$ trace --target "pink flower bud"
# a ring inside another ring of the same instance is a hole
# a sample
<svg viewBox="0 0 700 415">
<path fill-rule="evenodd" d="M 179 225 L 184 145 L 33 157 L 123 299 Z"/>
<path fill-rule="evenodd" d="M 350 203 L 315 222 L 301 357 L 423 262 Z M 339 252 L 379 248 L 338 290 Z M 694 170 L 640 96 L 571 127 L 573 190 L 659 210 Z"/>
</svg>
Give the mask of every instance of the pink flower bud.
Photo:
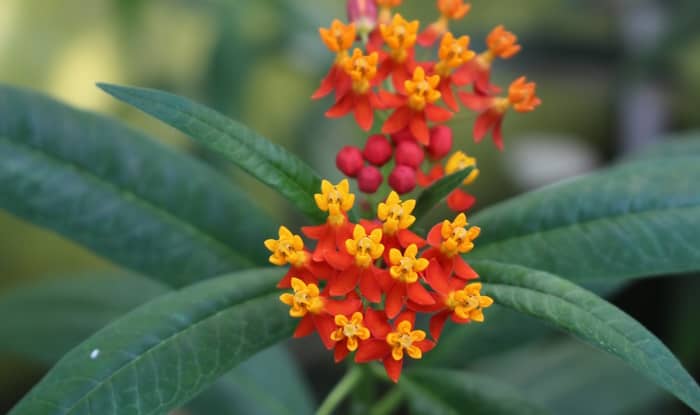
<svg viewBox="0 0 700 415">
<path fill-rule="evenodd" d="M 398 146 L 396 150 L 395 157 L 396 164 L 399 165 L 408 166 L 415 170 L 419 168 L 424 159 L 424 152 L 420 145 L 413 141 L 403 141 Z"/>
<path fill-rule="evenodd" d="M 372 135 L 367 141 L 363 153 L 365 160 L 374 165 L 380 167 L 387 163 L 391 158 L 393 151 L 392 147 L 388 140 L 382 135 Z"/>
<path fill-rule="evenodd" d="M 376 5 L 374 0 L 347 0 L 347 10 L 349 22 L 355 23 L 357 31 L 361 35 L 366 35 L 373 31 L 377 24 L 377 16 L 378 14 Z"/>
<path fill-rule="evenodd" d="M 452 129 L 446 126 L 435 126 L 430 131 L 430 141 L 427 150 L 428 153 L 433 160 L 437 160 L 442 158 L 449 154 L 452 148 L 453 142 L 453 136 Z"/>
<path fill-rule="evenodd" d="M 404 165 L 404 166 L 398 165 L 392 172 L 389 177 L 389 184 L 393 190 L 400 194 L 404 194 L 413 190 L 416 185 L 416 170 L 410 167 Z"/>
<path fill-rule="evenodd" d="M 338 169 L 348 177 L 355 177 L 364 165 L 362 154 L 359 148 L 350 146 L 344 146 L 338 153 L 336 159 L 336 165 Z"/>
<path fill-rule="evenodd" d="M 371 166 L 366 166 L 361 169 L 357 175 L 358 188 L 363 192 L 369 194 L 375 193 L 381 184 L 383 179 L 382 175 L 378 168 Z"/>
</svg>

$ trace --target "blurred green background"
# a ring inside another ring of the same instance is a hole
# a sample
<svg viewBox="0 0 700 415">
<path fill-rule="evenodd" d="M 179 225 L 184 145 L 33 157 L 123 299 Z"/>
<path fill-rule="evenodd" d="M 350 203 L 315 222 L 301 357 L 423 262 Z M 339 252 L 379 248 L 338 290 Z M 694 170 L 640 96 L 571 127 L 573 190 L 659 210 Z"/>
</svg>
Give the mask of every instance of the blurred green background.
<svg viewBox="0 0 700 415">
<path fill-rule="evenodd" d="M 322 115 L 329 102 L 313 102 L 308 98 L 333 58 L 318 40 L 317 27 L 328 25 L 333 17 L 344 17 L 344 0 L 1 0 L 0 5 L 0 82 L 36 89 L 81 108 L 112 115 L 216 166 L 248 189 L 263 209 L 281 222 L 300 225 L 300 218 L 287 210 L 280 198 L 173 130 L 113 100 L 94 86 L 97 81 L 159 88 L 190 97 L 235 118 L 300 155 L 327 178 L 341 178 L 334 166 L 334 155 L 344 143 L 361 144 L 365 138 L 349 119 L 327 120 Z M 472 35 L 472 48 L 482 50 L 484 37 L 499 22 L 519 35 L 525 48 L 518 57 L 496 65 L 495 77 L 502 86 L 523 73 L 536 82 L 544 103 L 535 113 L 508 116 L 505 127 L 506 153 L 499 153 L 488 141 L 476 147 L 468 136 L 474 116 L 462 113 L 454 123 L 457 146 L 478 157 L 482 175 L 471 190 L 479 198 L 478 208 L 526 190 L 597 168 L 672 133 L 688 132 L 700 125 L 700 2 L 694 0 L 475 0 L 469 16 L 452 27 L 455 33 Z M 0 295 L 30 281 L 84 273 L 116 271 L 116 267 L 56 235 L 0 212 Z M 615 302 L 659 335 L 689 368 L 700 364 L 700 319 L 697 306 L 698 283 L 689 278 L 644 281 L 630 285 L 614 297 Z M 9 408 L 46 369 L 42 365 L 0 355 L 0 413 Z M 619 405 L 611 413 L 684 413 L 682 408 L 645 382 L 629 392 L 646 396 L 644 408 Z M 436 17 L 432 0 L 405 0 L 401 13 L 427 23 Z M 329 361 L 316 364 L 307 356 L 301 356 L 320 397 L 336 372 L 324 373 Z M 519 377 L 502 364 L 489 366 L 488 372 L 508 372 L 516 385 Z M 580 346 L 567 344 L 558 352 L 565 354 Z M 554 348 L 561 339 L 555 338 L 540 347 Z M 521 363 L 521 375 L 533 369 Z M 593 353 L 592 359 L 603 359 L 602 355 Z M 585 383 L 574 385 L 585 392 Z M 516 353 L 533 353 L 528 348 Z"/>
</svg>

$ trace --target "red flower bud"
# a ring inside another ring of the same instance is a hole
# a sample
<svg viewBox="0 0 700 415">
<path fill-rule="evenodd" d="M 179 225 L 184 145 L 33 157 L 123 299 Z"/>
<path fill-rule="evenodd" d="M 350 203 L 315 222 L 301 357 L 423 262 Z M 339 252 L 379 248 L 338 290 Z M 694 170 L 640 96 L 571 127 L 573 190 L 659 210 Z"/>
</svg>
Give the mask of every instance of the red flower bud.
<svg viewBox="0 0 700 415">
<path fill-rule="evenodd" d="M 393 170 L 389 177 L 389 183 L 392 189 L 396 191 L 397 193 L 402 194 L 408 193 L 414 189 L 416 185 L 416 170 L 408 166 L 400 165 Z"/>
<path fill-rule="evenodd" d="M 358 33 L 363 34 L 368 34 L 376 27 L 378 14 L 375 0 L 347 0 L 347 10 L 348 18 L 350 23 L 355 23 Z"/>
<path fill-rule="evenodd" d="M 409 166 L 415 170 L 419 168 L 424 159 L 424 152 L 420 145 L 413 141 L 405 141 L 400 143 L 396 149 L 395 158 L 396 164 L 399 165 Z"/>
<path fill-rule="evenodd" d="M 388 162 L 391 158 L 393 150 L 391 145 L 384 135 L 372 135 L 367 141 L 363 153 L 364 158 L 370 163 L 376 166 L 382 166 Z"/>
<path fill-rule="evenodd" d="M 362 154 L 359 148 L 350 146 L 344 146 L 338 153 L 336 159 L 336 165 L 338 169 L 348 177 L 355 177 L 364 165 Z"/>
<path fill-rule="evenodd" d="M 373 166 L 366 166 L 361 169 L 357 175 L 358 186 L 361 191 L 365 193 L 370 194 L 375 193 L 381 184 L 383 180 L 383 178 L 379 169 Z"/>
<path fill-rule="evenodd" d="M 449 154 L 452 148 L 453 142 L 453 136 L 452 129 L 446 126 L 435 126 L 430 131 L 430 139 L 429 146 L 426 148 L 429 155 L 434 161 L 442 158 Z"/>
<path fill-rule="evenodd" d="M 391 135 L 392 141 L 393 141 L 395 145 L 397 145 L 404 141 L 411 141 L 415 142 L 417 140 L 416 139 L 408 127 L 403 130 L 397 133 Z"/>
</svg>

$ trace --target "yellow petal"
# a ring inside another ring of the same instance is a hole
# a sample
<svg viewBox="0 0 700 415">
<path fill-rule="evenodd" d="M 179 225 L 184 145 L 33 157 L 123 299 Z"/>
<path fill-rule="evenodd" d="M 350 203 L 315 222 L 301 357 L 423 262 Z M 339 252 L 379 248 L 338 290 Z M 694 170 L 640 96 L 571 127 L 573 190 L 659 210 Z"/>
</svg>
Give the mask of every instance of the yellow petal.
<svg viewBox="0 0 700 415">
<path fill-rule="evenodd" d="M 391 248 L 389 254 L 390 263 L 393 265 L 398 265 L 403 257 L 403 256 L 399 250 L 394 248 Z"/>
<path fill-rule="evenodd" d="M 291 285 L 294 291 L 296 292 L 301 291 L 307 288 L 306 284 L 300 279 L 292 276 L 291 281 Z"/>
<path fill-rule="evenodd" d="M 351 321 L 352 323 L 358 325 L 356 324 L 362 323 L 363 319 L 363 314 L 360 312 L 354 312 L 352 316 L 351 317 Z"/>
<path fill-rule="evenodd" d="M 425 340 L 426 336 L 426 332 L 422 330 L 416 330 L 411 332 L 411 337 L 413 341 L 420 341 Z"/>
<path fill-rule="evenodd" d="M 470 312 L 470 318 L 472 321 L 479 322 L 484 322 L 484 315 L 481 309 L 477 309 Z"/>
<path fill-rule="evenodd" d="M 279 300 L 283 303 L 290 306 L 293 305 L 294 301 L 294 297 L 292 294 L 288 293 L 285 293 L 279 296 Z"/>
<path fill-rule="evenodd" d="M 392 348 L 392 358 L 397 361 L 402 360 L 404 355 L 403 348 L 400 346 L 396 346 Z"/>
<path fill-rule="evenodd" d="M 422 353 L 421 349 L 416 346 L 409 346 L 407 350 L 409 356 L 414 359 L 421 359 L 422 357 Z"/>
<path fill-rule="evenodd" d="M 342 326 L 340 327 L 347 325 L 349 322 L 346 316 L 342 315 L 343 314 L 339 314 L 334 317 L 335 324 L 338 326 Z"/>
<path fill-rule="evenodd" d="M 358 340 L 355 336 L 347 338 L 347 349 L 352 352 L 356 350 L 358 347 Z"/>
<path fill-rule="evenodd" d="M 416 244 L 410 244 L 409 247 L 406 248 L 405 255 L 407 257 L 415 258 L 416 255 L 418 251 L 418 248 Z"/>
</svg>

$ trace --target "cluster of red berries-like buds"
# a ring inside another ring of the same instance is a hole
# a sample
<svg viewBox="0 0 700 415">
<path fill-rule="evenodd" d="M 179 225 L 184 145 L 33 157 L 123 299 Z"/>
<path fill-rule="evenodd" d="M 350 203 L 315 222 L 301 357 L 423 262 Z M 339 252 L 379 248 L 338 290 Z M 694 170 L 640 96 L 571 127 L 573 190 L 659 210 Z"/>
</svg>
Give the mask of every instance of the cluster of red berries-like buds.
<svg viewBox="0 0 700 415">
<path fill-rule="evenodd" d="M 389 163 L 393 159 L 394 165 L 389 174 L 388 181 L 391 188 L 400 194 L 410 193 L 416 186 L 418 173 L 426 158 L 433 163 L 438 162 L 448 155 L 452 147 L 452 131 L 448 126 L 438 125 L 430 129 L 430 140 L 427 146 L 422 145 L 415 140 L 408 129 L 391 135 L 389 140 L 384 134 L 376 134 L 369 137 L 363 149 L 353 146 L 345 146 L 338 153 L 336 157 L 336 166 L 344 175 L 356 179 L 360 190 L 364 193 L 373 194 L 378 190 L 384 179 L 380 169 Z"/>
<path fill-rule="evenodd" d="M 365 131 L 371 131 L 376 115 L 384 120 L 379 132 L 369 136 L 363 148 L 346 146 L 337 153 L 337 166 L 345 175 L 356 179 L 360 190 L 368 194 L 376 192 L 386 180 L 391 188 L 402 195 L 430 181 L 420 177 L 434 177 L 440 171 L 446 171 L 446 167 L 436 168 L 453 149 L 452 130 L 444 124 L 463 108 L 477 112 L 472 138 L 478 143 L 490 132 L 497 147 L 503 149 L 502 125 L 504 114 L 511 108 L 519 112 L 531 112 L 541 103 L 535 92 L 535 84 L 522 77 L 510 84 L 507 96 L 499 96 L 501 89 L 491 83 L 491 67 L 496 58 L 509 59 L 521 50 L 516 36 L 501 26 L 494 28 L 487 37 L 487 49 L 479 54 L 469 49 L 469 36 L 455 37 L 449 30 L 449 21 L 463 18 L 472 7 L 462 0 L 436 0 L 441 17 L 420 32 L 420 21 L 408 21 L 392 11 L 403 0 L 348 0 L 349 25 L 335 19 L 330 28 L 320 30 L 321 39 L 336 56 L 334 63 L 312 98 L 319 99 L 333 93 L 335 102 L 325 114 L 333 119 L 352 113 L 358 125 Z M 417 61 L 416 50 L 417 45 L 428 48 L 437 47 L 437 59 L 433 61 Z"/>
<path fill-rule="evenodd" d="M 329 213 L 325 224 L 301 229 L 307 238 L 316 241 L 314 249 L 309 249 L 302 238 L 283 226 L 279 230 L 278 239 L 267 239 L 265 245 L 271 253 L 270 262 L 278 266 L 290 266 L 289 270 L 279 283 L 278 288 L 293 290 L 280 295 L 280 300 L 290 307 L 289 315 L 300 320 L 293 337 L 301 337 L 316 332 L 328 350 L 334 350 L 335 361 L 340 362 L 354 351 L 357 364 L 381 360 L 390 379 L 398 381 L 406 355 L 413 359 L 419 359 L 435 346 L 448 318 L 458 324 L 484 321 L 483 310 L 493 303 L 492 298 L 480 294 L 481 284 L 473 281 L 479 277 L 461 256 L 472 250 L 480 231 L 478 227 L 469 227 L 463 212 L 452 221 L 446 220 L 433 226 L 425 239 L 409 230 L 416 219 L 412 214 L 416 200 L 401 200 L 395 191 L 377 206 L 375 219 L 352 223 L 347 216 L 355 201 L 346 179 L 335 186 L 324 180 L 315 201 L 320 210 Z M 416 314 L 431 314 L 428 330 L 432 339 L 428 338 L 426 331 L 416 328 Z"/>
</svg>

